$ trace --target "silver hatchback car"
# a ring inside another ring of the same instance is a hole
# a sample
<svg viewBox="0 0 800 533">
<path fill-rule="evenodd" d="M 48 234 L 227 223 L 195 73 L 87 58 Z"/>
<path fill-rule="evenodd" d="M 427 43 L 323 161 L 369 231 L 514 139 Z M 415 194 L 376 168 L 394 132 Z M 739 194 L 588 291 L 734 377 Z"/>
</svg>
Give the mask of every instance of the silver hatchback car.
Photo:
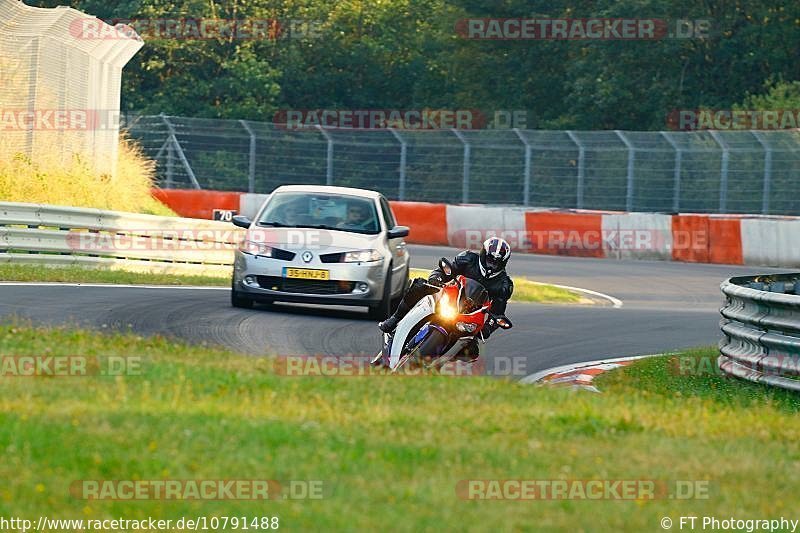
<svg viewBox="0 0 800 533">
<path fill-rule="evenodd" d="M 281 301 L 321 304 L 368 306 L 372 318 L 383 319 L 391 313 L 408 284 L 410 263 L 404 239 L 409 233 L 409 228 L 397 225 L 388 202 L 379 192 L 345 187 L 293 185 L 277 187 L 263 204 L 252 221 L 244 216 L 234 216 L 233 224 L 249 229 L 235 254 L 232 282 L 231 302 L 234 307 L 252 307 L 253 303 Z"/>
</svg>

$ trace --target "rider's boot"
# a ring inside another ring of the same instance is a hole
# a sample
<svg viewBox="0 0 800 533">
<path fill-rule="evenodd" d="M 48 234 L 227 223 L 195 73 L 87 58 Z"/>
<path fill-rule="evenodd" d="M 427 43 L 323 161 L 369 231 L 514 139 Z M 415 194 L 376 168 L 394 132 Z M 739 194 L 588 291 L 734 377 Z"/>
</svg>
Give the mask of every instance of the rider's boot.
<svg viewBox="0 0 800 533">
<path fill-rule="evenodd" d="M 407 314 L 410 309 L 403 299 L 401 301 L 394 313 L 394 314 L 378 324 L 379 329 L 385 333 L 393 333 L 401 319 Z"/>
</svg>

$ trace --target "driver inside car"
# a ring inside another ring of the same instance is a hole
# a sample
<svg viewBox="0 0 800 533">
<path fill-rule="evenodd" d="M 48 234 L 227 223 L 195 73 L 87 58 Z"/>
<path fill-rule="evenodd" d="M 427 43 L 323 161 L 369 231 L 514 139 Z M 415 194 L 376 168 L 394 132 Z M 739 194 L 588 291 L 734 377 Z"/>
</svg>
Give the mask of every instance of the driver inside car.
<svg viewBox="0 0 800 533">
<path fill-rule="evenodd" d="M 464 251 L 458 254 L 452 262 L 453 270 L 450 278 L 460 275 L 476 280 L 485 287 L 492 302 L 491 312 L 495 315 L 504 315 L 508 301 L 513 293 L 513 283 L 505 269 L 511 254 L 510 246 L 505 240 L 497 237 L 491 237 L 484 242 L 479 253 Z M 425 280 L 417 277 L 406 291 L 394 314 L 379 324 L 379 328 L 385 333 L 392 334 L 403 317 L 425 296 L 432 290 L 425 286 Z M 462 351 L 457 358 L 469 362 L 474 362 L 479 356 L 478 341 L 474 339 Z M 438 267 L 429 274 L 428 283 L 440 286 L 449 278 Z M 487 324 L 481 334 L 485 341 L 498 326 L 495 324 Z"/>
<path fill-rule="evenodd" d="M 345 219 L 339 225 L 338 227 L 354 229 L 368 229 L 367 226 L 372 224 L 372 218 L 363 202 L 353 202 L 348 205 Z"/>
</svg>

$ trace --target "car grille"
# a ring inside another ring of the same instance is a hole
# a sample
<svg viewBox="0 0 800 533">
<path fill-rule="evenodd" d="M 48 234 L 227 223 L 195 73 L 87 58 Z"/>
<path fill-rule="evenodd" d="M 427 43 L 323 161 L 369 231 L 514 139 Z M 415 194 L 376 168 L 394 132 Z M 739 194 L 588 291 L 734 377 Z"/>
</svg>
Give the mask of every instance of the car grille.
<svg viewBox="0 0 800 533">
<path fill-rule="evenodd" d="M 293 260 L 296 254 L 293 252 L 277 248 L 272 248 L 272 256 L 274 259 L 290 261 Z"/>
<path fill-rule="evenodd" d="M 327 294 L 343 294 L 352 293 L 356 282 L 348 281 L 326 280 L 297 279 L 277 277 L 278 276 L 256 276 L 258 283 L 261 288 L 283 292 L 324 295 Z"/>
<path fill-rule="evenodd" d="M 343 253 L 332 253 L 328 254 L 324 254 L 320 255 L 320 259 L 322 263 L 335 263 L 342 262 Z"/>
</svg>

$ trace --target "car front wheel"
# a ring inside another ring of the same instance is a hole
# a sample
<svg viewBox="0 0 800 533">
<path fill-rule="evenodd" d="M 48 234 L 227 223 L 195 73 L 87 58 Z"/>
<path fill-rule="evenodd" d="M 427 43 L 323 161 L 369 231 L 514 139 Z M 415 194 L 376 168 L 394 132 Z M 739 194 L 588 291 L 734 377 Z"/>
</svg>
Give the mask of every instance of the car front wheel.
<svg viewBox="0 0 800 533">
<path fill-rule="evenodd" d="M 235 283 L 232 282 L 231 291 L 231 306 L 238 308 L 252 308 L 254 303 L 252 299 L 245 296 L 242 296 L 240 292 L 235 289 Z"/>
<path fill-rule="evenodd" d="M 382 298 L 380 302 L 369 307 L 369 318 L 376 320 L 384 320 L 395 310 L 392 308 L 391 287 L 391 264 L 388 269 L 388 273 L 384 284 Z"/>
</svg>

